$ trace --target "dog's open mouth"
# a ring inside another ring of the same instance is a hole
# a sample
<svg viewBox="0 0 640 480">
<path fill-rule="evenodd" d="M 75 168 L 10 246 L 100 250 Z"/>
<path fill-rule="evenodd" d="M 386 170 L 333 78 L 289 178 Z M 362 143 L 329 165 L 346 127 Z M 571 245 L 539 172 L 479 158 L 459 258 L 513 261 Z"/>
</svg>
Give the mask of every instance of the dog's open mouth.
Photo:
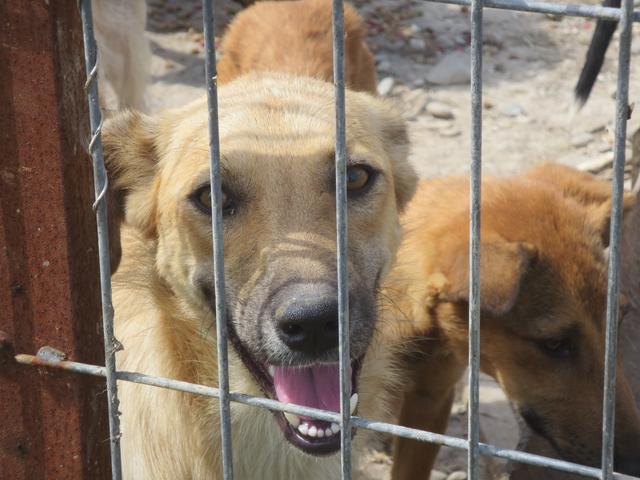
<svg viewBox="0 0 640 480">
<path fill-rule="evenodd" d="M 340 412 L 339 363 L 320 363 L 307 366 L 295 367 L 274 366 L 258 362 L 254 358 L 234 335 L 231 335 L 232 343 L 245 365 L 252 374 L 265 395 L 281 402 L 336 412 Z M 273 411 L 277 422 L 289 442 L 307 453 L 317 455 L 327 455 L 337 452 L 340 448 L 340 425 L 284 412 Z M 357 381 L 361 361 L 351 361 L 351 382 L 350 414 L 354 415 L 358 404 Z"/>
<path fill-rule="evenodd" d="M 336 412 L 340 412 L 339 365 L 335 364 L 318 364 L 311 366 L 298 368 L 294 367 L 269 367 L 275 397 L 278 401 Z M 340 449 L 340 428 L 338 424 L 314 419 L 289 413 L 278 412 L 276 415 L 278 423 L 283 430 L 286 438 L 294 445 L 309 453 L 318 454 L 330 454 Z M 357 408 L 358 396 L 355 388 L 357 369 L 353 361 L 351 368 L 351 386 L 350 413 L 354 414 Z"/>
</svg>

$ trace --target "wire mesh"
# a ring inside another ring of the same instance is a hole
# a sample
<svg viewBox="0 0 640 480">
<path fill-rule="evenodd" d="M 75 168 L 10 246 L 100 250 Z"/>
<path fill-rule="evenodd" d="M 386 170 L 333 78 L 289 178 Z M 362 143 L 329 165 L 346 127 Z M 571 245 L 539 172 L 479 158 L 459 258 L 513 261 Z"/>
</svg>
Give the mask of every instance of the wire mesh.
<svg viewBox="0 0 640 480">
<path fill-rule="evenodd" d="M 333 62 L 335 93 L 335 112 L 336 116 L 335 141 L 336 197 L 337 256 L 339 351 L 341 430 L 341 470 L 343 479 L 351 479 L 351 441 L 352 431 L 350 423 L 350 404 L 351 390 L 349 328 L 349 301 L 347 259 L 348 255 L 347 234 L 347 163 L 346 140 L 345 90 L 344 67 L 344 11 L 343 0 L 333 0 Z"/>
<path fill-rule="evenodd" d="M 98 63 L 92 23 L 90 0 L 79 0 L 85 45 L 88 98 L 92 137 L 88 146 L 93 160 L 96 198 L 94 206 L 97 216 L 105 346 L 105 367 L 65 361 L 54 361 L 28 355 L 17 355 L 18 363 L 62 369 L 106 378 L 109 404 L 112 474 L 114 479 L 121 479 L 120 438 L 116 379 L 216 398 L 220 401 L 223 479 L 233 479 L 230 401 L 261 408 L 283 411 L 341 424 L 341 470 L 343 479 L 351 478 L 351 427 L 358 427 L 451 447 L 468 450 L 468 479 L 477 480 L 479 455 L 487 455 L 605 480 L 631 478 L 613 472 L 614 420 L 617 328 L 619 252 L 622 212 L 622 202 L 632 22 L 640 21 L 640 13 L 633 12 L 633 0 L 624 0 L 622 9 L 585 5 L 566 5 L 518 0 L 430 0 L 434 2 L 471 6 L 471 163 L 470 265 L 469 354 L 470 411 L 468 422 L 469 436 L 468 440 L 361 418 L 350 414 L 349 335 L 349 314 L 347 264 L 347 209 L 346 180 L 347 164 L 344 71 L 344 33 L 343 0 L 333 0 L 333 41 L 336 127 L 335 148 L 336 188 L 337 264 L 338 279 L 341 411 L 337 413 L 229 391 L 226 312 L 224 289 L 223 231 L 221 218 L 220 153 L 217 105 L 217 84 L 214 41 L 214 14 L 212 0 L 203 0 L 203 22 L 205 42 L 205 65 L 208 100 L 211 169 L 212 221 L 217 347 L 219 363 L 219 389 L 166 378 L 116 370 L 115 355 L 120 346 L 113 334 L 106 198 L 107 178 L 103 160 L 100 133 L 102 122 L 99 108 L 96 75 Z M 485 7 L 520 11 L 619 20 L 621 26 L 616 114 L 614 177 L 613 181 L 607 307 L 602 463 L 601 469 L 513 450 L 500 448 L 479 442 L 479 391 L 478 387 L 480 339 L 480 247 L 482 111 L 482 12 Z"/>
<path fill-rule="evenodd" d="M 104 341 L 109 422 L 112 479 L 117 480 L 122 479 L 121 464 L 119 406 L 116 378 L 116 352 L 122 348 L 114 336 L 114 311 L 112 305 L 107 203 L 106 194 L 108 186 L 108 179 L 104 162 L 101 136 L 102 120 L 99 101 L 97 76 L 98 62 L 98 53 L 93 28 L 91 0 L 81 0 L 79 4 L 82 24 L 85 55 L 85 67 L 87 78 L 85 85 L 89 109 L 91 136 L 88 149 L 92 157 L 95 197 L 93 208 L 96 215 L 102 311 L 102 321 Z"/>
<path fill-rule="evenodd" d="M 614 426 L 616 383 L 616 370 L 618 327 L 619 272 L 620 262 L 620 245 L 622 214 L 622 198 L 624 187 L 625 150 L 627 123 L 629 113 L 628 98 L 633 5 L 633 0 L 623 0 L 620 24 L 621 29 L 619 46 L 614 149 L 611 222 L 610 227 L 608 285 L 607 294 L 606 333 L 603 416 L 602 457 L 602 480 L 613 479 L 614 445 Z"/>
<path fill-rule="evenodd" d="M 217 355 L 218 363 L 218 380 L 220 388 L 220 431 L 222 446 L 222 459 L 223 477 L 229 480 L 233 479 L 233 467 L 229 388 L 229 378 L 227 340 L 227 323 L 224 269 L 224 247 L 222 217 L 222 195 L 220 173 L 220 155 L 216 61 L 215 48 L 214 13 L 212 0 L 203 0 L 203 26 L 205 45 L 205 69 L 208 106 L 209 144 L 210 164 L 210 193 L 212 201 L 212 228 L 215 306 Z"/>
</svg>

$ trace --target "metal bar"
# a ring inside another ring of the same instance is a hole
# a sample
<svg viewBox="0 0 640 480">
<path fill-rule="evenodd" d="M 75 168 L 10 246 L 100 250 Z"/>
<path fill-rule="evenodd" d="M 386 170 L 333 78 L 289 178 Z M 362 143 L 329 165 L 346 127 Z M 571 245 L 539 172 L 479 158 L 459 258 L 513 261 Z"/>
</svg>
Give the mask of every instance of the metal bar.
<svg viewBox="0 0 640 480">
<path fill-rule="evenodd" d="M 332 12 L 333 16 L 332 26 L 333 36 L 333 63 L 335 94 L 335 111 L 336 119 L 335 142 L 336 196 L 337 259 L 339 346 L 341 424 L 341 472 L 343 480 L 351 480 L 351 442 L 352 430 L 350 424 L 350 405 L 351 389 L 349 329 L 349 299 L 347 262 L 348 258 L 347 224 L 346 151 L 345 91 L 344 74 L 344 19 L 343 0 L 333 0 Z"/>
<path fill-rule="evenodd" d="M 608 7 L 577 4 L 557 4 L 542 2 L 523 0 L 485 0 L 482 5 L 487 8 L 492 8 L 534 13 L 538 13 L 599 19 L 612 20 L 619 20 L 621 16 L 621 9 Z M 467 6 L 471 6 L 472 0 L 425 0 L 434 3 L 440 3 Z M 634 22 L 640 22 L 640 11 L 632 13 L 632 18 Z"/>
<path fill-rule="evenodd" d="M 212 0 L 203 0 L 203 28 L 205 44 L 205 63 L 206 85 L 208 101 L 210 170 L 210 184 L 212 203 L 212 227 L 216 328 L 217 353 L 218 365 L 218 381 L 220 389 L 220 430 L 222 442 L 222 456 L 223 478 L 229 480 L 233 479 L 233 467 L 230 412 L 227 337 L 224 266 L 224 247 L 222 217 L 222 196 L 220 174 L 220 154 L 218 112 L 216 60 L 215 49 L 215 31 L 213 5 Z"/>
<path fill-rule="evenodd" d="M 581 475 L 588 478 L 601 479 L 601 470 L 565 461 L 514 450 L 500 448 L 479 442 L 479 454 L 540 466 L 548 466 L 553 469 Z M 425 442 L 433 443 L 453 448 L 468 449 L 469 445 L 468 441 L 463 439 L 382 422 L 368 420 L 355 416 L 350 418 L 354 426 L 370 430 Z M 232 392 L 228 395 L 232 401 L 255 407 L 277 411 L 288 412 L 329 422 L 338 423 L 342 417 L 339 413 L 285 403 L 270 399 Z M 125 381 L 215 398 L 220 398 L 220 389 L 161 377 L 157 377 L 134 372 L 116 371 L 117 380 Z M 106 371 L 104 367 L 69 361 L 50 361 L 33 355 L 19 354 L 15 358 L 18 363 L 34 366 L 51 368 L 97 376 L 106 376 Z M 636 478 L 616 473 L 613 478 L 617 480 L 628 480 Z"/>
<path fill-rule="evenodd" d="M 469 372 L 468 450 L 467 467 L 469 480 L 479 480 L 479 380 L 480 342 L 480 270 L 481 181 L 482 143 L 482 25 L 483 21 L 482 0 L 472 0 L 470 13 L 471 23 L 471 139 L 470 154 L 471 158 L 470 173 L 470 236 L 469 259 L 470 276 L 469 293 Z"/>
<path fill-rule="evenodd" d="M 108 186 L 108 179 L 104 163 L 101 136 L 102 120 L 99 102 L 97 77 L 98 59 L 93 27 L 91 0 L 81 0 L 80 7 L 85 53 L 85 66 L 87 78 L 85 85 L 88 101 L 91 132 L 89 147 L 93 162 L 95 201 L 93 205 L 96 214 L 102 311 L 108 404 L 112 478 L 118 480 L 122 478 L 121 465 L 119 407 L 116 378 L 116 352 L 123 348 L 114 336 L 113 320 L 114 316 L 111 289 L 111 273 L 109 253 L 108 218 L 106 191 Z"/>
<path fill-rule="evenodd" d="M 622 217 L 622 200 L 624 189 L 625 144 L 628 117 L 629 113 L 628 100 L 630 61 L 632 30 L 633 0 L 623 0 L 622 5 L 622 13 L 620 23 L 620 34 L 616 105 L 616 120 L 614 152 L 610 231 L 607 300 L 604 392 L 602 451 L 602 480 L 610 480 L 613 476 L 614 450 L 616 375 L 618 331 L 618 308 L 620 257 L 620 244 Z"/>
</svg>

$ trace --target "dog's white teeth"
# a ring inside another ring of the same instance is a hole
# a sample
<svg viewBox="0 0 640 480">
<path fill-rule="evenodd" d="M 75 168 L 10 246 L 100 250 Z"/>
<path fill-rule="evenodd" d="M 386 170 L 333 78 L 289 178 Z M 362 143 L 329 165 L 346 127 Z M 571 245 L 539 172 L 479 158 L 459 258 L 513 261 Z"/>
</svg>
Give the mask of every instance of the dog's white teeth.
<svg viewBox="0 0 640 480">
<path fill-rule="evenodd" d="M 316 434 L 318 438 L 323 438 L 325 436 L 325 432 L 322 428 L 318 428 Z"/>
<path fill-rule="evenodd" d="M 270 365 L 269 367 L 268 365 L 268 371 L 269 375 L 273 378 L 275 375 L 275 367 Z"/>
<path fill-rule="evenodd" d="M 331 423 L 331 427 L 330 427 L 333 433 L 336 434 L 340 432 L 340 425 L 336 423 Z"/>
<path fill-rule="evenodd" d="M 302 423 L 297 427 L 299 432 L 304 435 L 307 435 L 309 431 L 309 427 L 308 423 Z"/>
<path fill-rule="evenodd" d="M 287 420 L 293 427 L 293 428 L 297 428 L 300 424 L 301 423 L 299 417 L 296 415 L 291 413 L 285 412 L 284 415 Z"/>
<path fill-rule="evenodd" d="M 332 429 L 330 428 L 326 428 L 325 432 L 325 436 L 327 436 L 328 437 L 333 435 L 334 433 Z"/>
<path fill-rule="evenodd" d="M 357 407 L 358 403 L 358 395 L 359 394 L 355 393 L 351 396 L 350 401 L 350 414 L 353 415 Z"/>
<path fill-rule="evenodd" d="M 307 435 L 311 437 L 316 437 L 318 432 L 318 430 L 316 426 L 312 425 L 308 430 L 308 431 Z"/>
</svg>

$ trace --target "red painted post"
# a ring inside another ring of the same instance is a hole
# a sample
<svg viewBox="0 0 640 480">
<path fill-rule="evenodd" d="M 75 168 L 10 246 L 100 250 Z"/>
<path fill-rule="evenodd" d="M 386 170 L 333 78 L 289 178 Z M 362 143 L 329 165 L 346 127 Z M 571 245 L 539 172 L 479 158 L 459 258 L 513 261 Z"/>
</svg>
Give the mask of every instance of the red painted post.
<svg viewBox="0 0 640 480">
<path fill-rule="evenodd" d="M 35 353 L 40 346 L 48 345 L 64 352 L 69 359 L 95 364 L 104 364 L 100 322 L 100 301 L 95 218 L 91 209 L 93 195 L 91 162 L 85 148 L 89 134 L 84 85 L 85 79 L 82 34 L 76 1 L 24 1 L 0 1 L 0 246 L 0 479 L 105 479 L 110 477 L 107 414 L 104 380 L 17 365 L 13 359 L 15 353 Z"/>
</svg>

